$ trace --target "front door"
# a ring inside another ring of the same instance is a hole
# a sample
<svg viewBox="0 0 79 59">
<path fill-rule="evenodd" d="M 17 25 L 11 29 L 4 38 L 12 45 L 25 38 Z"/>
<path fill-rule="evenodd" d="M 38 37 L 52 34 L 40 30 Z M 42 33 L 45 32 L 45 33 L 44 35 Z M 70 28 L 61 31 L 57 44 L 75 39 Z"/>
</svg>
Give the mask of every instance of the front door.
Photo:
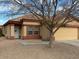
<svg viewBox="0 0 79 59">
<path fill-rule="evenodd" d="M 19 39 L 20 37 L 20 30 L 19 26 L 15 26 L 15 38 Z"/>
</svg>

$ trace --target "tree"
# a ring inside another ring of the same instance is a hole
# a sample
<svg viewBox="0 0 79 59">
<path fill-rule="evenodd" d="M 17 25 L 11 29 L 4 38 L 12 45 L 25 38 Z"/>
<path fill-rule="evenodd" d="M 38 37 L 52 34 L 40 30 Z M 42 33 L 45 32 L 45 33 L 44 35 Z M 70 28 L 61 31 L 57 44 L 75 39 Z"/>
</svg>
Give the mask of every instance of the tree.
<svg viewBox="0 0 79 59">
<path fill-rule="evenodd" d="M 58 31 L 60 27 L 68 23 L 73 21 L 72 17 L 74 17 L 73 12 L 74 11 L 75 13 L 75 8 L 76 10 L 75 6 L 78 6 L 79 2 L 79 0 L 70 0 L 68 3 L 64 4 L 63 2 L 62 8 L 59 12 L 58 8 L 60 7 L 59 4 L 59 2 L 62 0 L 30 0 L 30 3 L 28 4 L 23 2 L 23 0 L 14 0 L 18 5 L 19 3 L 19 7 L 20 5 L 23 9 L 27 10 L 35 16 L 36 16 L 38 20 L 41 20 L 41 24 L 43 25 L 49 30 L 50 34 L 49 37 L 50 35 L 49 40 L 49 46 L 51 47 L 53 41 L 54 43 L 55 37 L 54 39 L 54 35 L 57 31 L 57 29 Z M 76 20 L 75 18 L 74 20 Z"/>
</svg>

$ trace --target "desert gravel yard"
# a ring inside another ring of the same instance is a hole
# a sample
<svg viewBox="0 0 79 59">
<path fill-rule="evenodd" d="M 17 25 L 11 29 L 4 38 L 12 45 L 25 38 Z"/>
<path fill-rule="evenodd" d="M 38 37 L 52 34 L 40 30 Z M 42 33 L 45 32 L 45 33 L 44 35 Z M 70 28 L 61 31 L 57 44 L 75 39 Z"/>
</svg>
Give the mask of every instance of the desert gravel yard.
<svg viewBox="0 0 79 59">
<path fill-rule="evenodd" d="M 48 48 L 48 46 L 43 44 L 35 45 L 24 45 L 15 40 L 0 40 L 0 59 L 79 59 L 79 47 L 77 47 L 70 45 L 62 43 L 55 43 L 54 46 L 56 47 L 50 48 Z"/>
</svg>

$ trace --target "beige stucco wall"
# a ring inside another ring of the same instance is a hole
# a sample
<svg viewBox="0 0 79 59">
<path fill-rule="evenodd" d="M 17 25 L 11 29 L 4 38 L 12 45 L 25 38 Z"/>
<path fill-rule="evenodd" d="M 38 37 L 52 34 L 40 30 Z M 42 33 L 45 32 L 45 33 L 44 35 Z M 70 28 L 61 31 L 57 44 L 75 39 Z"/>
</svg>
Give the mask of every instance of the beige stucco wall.
<svg viewBox="0 0 79 59">
<path fill-rule="evenodd" d="M 27 34 L 27 26 L 22 26 L 21 31 L 21 36 L 26 36 Z"/>
<path fill-rule="evenodd" d="M 77 28 L 73 28 L 63 27 L 59 29 L 55 34 L 55 40 L 74 40 L 78 39 L 78 29 Z M 48 35 L 49 32 L 43 25 L 40 29 L 40 35 L 41 35 L 43 39 L 45 39 L 49 37 L 49 33 Z"/>
<path fill-rule="evenodd" d="M 76 28 L 60 28 L 55 34 L 55 40 L 74 40 L 78 39 L 78 31 L 77 33 L 78 29 Z"/>
<path fill-rule="evenodd" d="M 14 25 L 6 25 L 4 29 L 4 33 L 5 37 L 10 38 L 12 36 L 13 38 L 15 34 L 14 33 Z"/>
<path fill-rule="evenodd" d="M 42 38 L 43 40 L 44 38 L 44 40 L 48 38 L 50 36 L 48 35 L 49 31 L 43 26 L 41 27 L 40 28 L 40 34 Z"/>
<path fill-rule="evenodd" d="M 5 36 L 8 38 L 10 38 L 10 32 L 11 30 L 10 25 L 6 25 L 8 26 L 5 26 L 5 32 L 6 30 Z"/>
<path fill-rule="evenodd" d="M 0 29 L 2 29 L 4 27 L 0 25 Z"/>
</svg>

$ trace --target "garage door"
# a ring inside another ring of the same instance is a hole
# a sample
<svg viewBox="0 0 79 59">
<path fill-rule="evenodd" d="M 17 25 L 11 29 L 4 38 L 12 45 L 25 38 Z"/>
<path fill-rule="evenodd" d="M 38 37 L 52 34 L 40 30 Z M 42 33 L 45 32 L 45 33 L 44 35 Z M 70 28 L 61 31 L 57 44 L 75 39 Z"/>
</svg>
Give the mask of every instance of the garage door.
<svg viewBox="0 0 79 59">
<path fill-rule="evenodd" d="M 55 37 L 56 40 L 77 40 L 77 35 L 78 31 L 77 33 L 77 28 L 63 28 L 65 27 L 61 28 L 56 32 Z"/>
</svg>

